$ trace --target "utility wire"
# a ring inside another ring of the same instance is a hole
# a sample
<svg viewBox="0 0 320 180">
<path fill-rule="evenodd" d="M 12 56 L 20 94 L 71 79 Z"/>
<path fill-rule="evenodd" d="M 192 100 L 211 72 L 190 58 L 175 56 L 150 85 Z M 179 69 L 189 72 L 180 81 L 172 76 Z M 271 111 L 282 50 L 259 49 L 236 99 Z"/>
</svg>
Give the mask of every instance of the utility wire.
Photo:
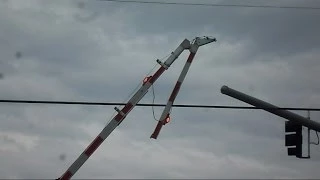
<svg viewBox="0 0 320 180">
<path fill-rule="evenodd" d="M 50 101 L 30 100 L 0 100 L 0 103 L 9 103 L 36 104 L 57 104 L 72 105 L 93 105 L 97 106 L 98 105 L 102 106 L 117 105 L 126 105 L 126 103 L 103 102 L 98 102 L 78 101 Z M 175 104 L 177 105 L 172 105 L 172 107 L 191 108 L 201 108 L 222 109 L 267 109 L 265 108 L 254 107 L 246 106 L 234 106 L 214 105 L 202 105 L 182 104 Z M 270 108 L 268 109 L 285 110 L 308 111 L 320 111 L 320 108 L 299 108 L 288 107 L 284 108 Z M 167 105 L 163 104 L 150 104 L 143 103 L 135 105 L 138 106 L 153 106 L 158 107 L 162 106 L 163 107 Z"/>
<path fill-rule="evenodd" d="M 152 83 L 151 87 L 152 85 L 152 93 L 153 97 L 152 104 L 154 104 L 155 100 L 155 94 L 154 90 L 154 86 Z M 152 110 L 153 116 L 155 121 L 160 121 L 155 117 L 154 106 L 152 106 Z"/>
<path fill-rule="evenodd" d="M 314 10 L 320 10 L 320 7 L 302 6 L 287 6 L 267 5 L 259 5 L 239 4 L 227 4 L 199 3 L 192 3 L 174 2 L 156 1 L 152 1 L 132 0 L 96 0 L 99 1 L 110 2 L 123 3 L 127 3 L 146 4 L 152 4 L 171 5 L 175 5 L 194 6 L 198 6 L 217 7 L 225 7 L 252 8 L 268 8 L 287 9 L 295 9 Z"/>
</svg>

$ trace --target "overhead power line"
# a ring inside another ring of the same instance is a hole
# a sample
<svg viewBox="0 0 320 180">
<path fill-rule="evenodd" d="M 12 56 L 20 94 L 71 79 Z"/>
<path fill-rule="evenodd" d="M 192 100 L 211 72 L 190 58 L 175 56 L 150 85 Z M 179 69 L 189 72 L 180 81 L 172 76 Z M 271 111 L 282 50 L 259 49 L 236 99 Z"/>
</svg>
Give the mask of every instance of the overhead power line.
<svg viewBox="0 0 320 180">
<path fill-rule="evenodd" d="M 96 0 L 99 1 L 111 2 L 122 3 L 129 3 L 150 4 L 169 5 L 174 5 L 193 6 L 197 6 L 216 7 L 225 7 L 252 8 L 268 8 L 287 9 L 295 9 L 314 10 L 320 10 L 320 7 L 302 6 L 288 6 L 268 5 L 260 5 L 240 4 L 227 4 L 207 3 L 191 3 L 175 2 L 155 1 L 151 1 L 131 0 Z"/>
<path fill-rule="evenodd" d="M 105 102 L 98 102 L 78 101 L 46 101 L 26 100 L 0 100 L 0 103 L 10 103 L 37 104 L 50 104 L 79 105 L 103 106 L 107 106 L 116 105 L 114 106 L 121 105 L 126 105 L 126 103 Z M 262 109 L 264 108 L 245 106 L 234 106 L 214 105 L 202 105 L 182 104 L 177 104 L 172 106 L 172 107 L 191 108 L 201 108 L 222 109 Z M 277 108 L 275 109 L 282 110 L 287 110 L 306 111 L 320 111 L 320 108 L 301 108 L 287 107 L 285 108 Z M 151 107 L 155 106 L 156 107 L 162 107 L 167 105 L 163 104 L 153 104 L 142 103 L 135 105 L 138 106 L 147 106 Z"/>
</svg>

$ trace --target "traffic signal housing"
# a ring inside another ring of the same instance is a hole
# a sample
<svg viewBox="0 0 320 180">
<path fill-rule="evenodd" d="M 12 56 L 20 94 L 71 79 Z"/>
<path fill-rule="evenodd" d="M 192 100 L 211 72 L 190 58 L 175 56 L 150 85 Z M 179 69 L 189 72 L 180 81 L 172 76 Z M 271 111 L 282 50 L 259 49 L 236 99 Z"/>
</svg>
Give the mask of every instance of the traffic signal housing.
<svg viewBox="0 0 320 180">
<path fill-rule="evenodd" d="M 286 121 L 285 126 L 285 146 L 289 147 L 288 148 L 287 153 L 288 151 L 288 156 L 295 156 L 298 158 L 302 158 L 302 125 L 297 124 L 291 121 Z"/>
</svg>

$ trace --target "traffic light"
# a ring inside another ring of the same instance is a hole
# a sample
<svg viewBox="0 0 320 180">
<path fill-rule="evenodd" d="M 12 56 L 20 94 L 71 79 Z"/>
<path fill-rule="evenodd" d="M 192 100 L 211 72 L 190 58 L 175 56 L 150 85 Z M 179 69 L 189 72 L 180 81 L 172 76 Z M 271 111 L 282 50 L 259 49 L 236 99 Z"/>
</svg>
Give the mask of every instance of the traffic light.
<svg viewBox="0 0 320 180">
<path fill-rule="evenodd" d="M 300 125 L 290 121 L 286 121 L 285 126 L 285 130 L 286 134 L 285 137 L 285 146 L 291 146 L 289 147 L 288 148 L 288 156 L 295 156 L 299 158 L 302 158 L 302 125 Z"/>
</svg>

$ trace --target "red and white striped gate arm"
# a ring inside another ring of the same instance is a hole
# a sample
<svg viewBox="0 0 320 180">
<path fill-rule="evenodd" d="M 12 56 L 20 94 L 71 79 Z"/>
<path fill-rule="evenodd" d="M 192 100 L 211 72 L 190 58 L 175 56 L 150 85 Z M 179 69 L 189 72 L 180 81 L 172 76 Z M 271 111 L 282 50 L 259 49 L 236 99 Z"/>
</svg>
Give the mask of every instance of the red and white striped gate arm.
<svg viewBox="0 0 320 180">
<path fill-rule="evenodd" d="M 88 159 L 102 143 L 112 132 L 125 118 L 128 114 L 144 96 L 148 91 L 152 84 L 160 77 L 162 73 L 170 67 L 170 66 L 178 57 L 183 51 L 190 48 L 190 40 L 185 39 L 171 54 L 164 63 L 163 63 L 158 60 L 157 61 L 161 66 L 154 74 L 154 75 L 149 78 L 144 82 L 142 86 L 133 96 L 121 110 L 115 108 L 118 113 L 104 128 L 96 138 L 92 142 L 74 162 L 60 178 L 57 179 L 62 180 L 69 180 L 80 168 Z"/>
<path fill-rule="evenodd" d="M 175 98 L 176 98 L 179 91 L 188 71 L 195 56 L 199 47 L 205 44 L 207 44 L 216 41 L 215 37 L 214 39 L 208 38 L 201 38 L 197 37 L 194 42 L 195 43 L 192 43 L 189 50 L 190 52 L 189 56 L 182 70 L 174 88 L 169 98 L 155 129 L 150 138 L 157 139 L 163 125 L 164 125 L 170 121 L 170 111 L 174 102 Z"/>
</svg>

